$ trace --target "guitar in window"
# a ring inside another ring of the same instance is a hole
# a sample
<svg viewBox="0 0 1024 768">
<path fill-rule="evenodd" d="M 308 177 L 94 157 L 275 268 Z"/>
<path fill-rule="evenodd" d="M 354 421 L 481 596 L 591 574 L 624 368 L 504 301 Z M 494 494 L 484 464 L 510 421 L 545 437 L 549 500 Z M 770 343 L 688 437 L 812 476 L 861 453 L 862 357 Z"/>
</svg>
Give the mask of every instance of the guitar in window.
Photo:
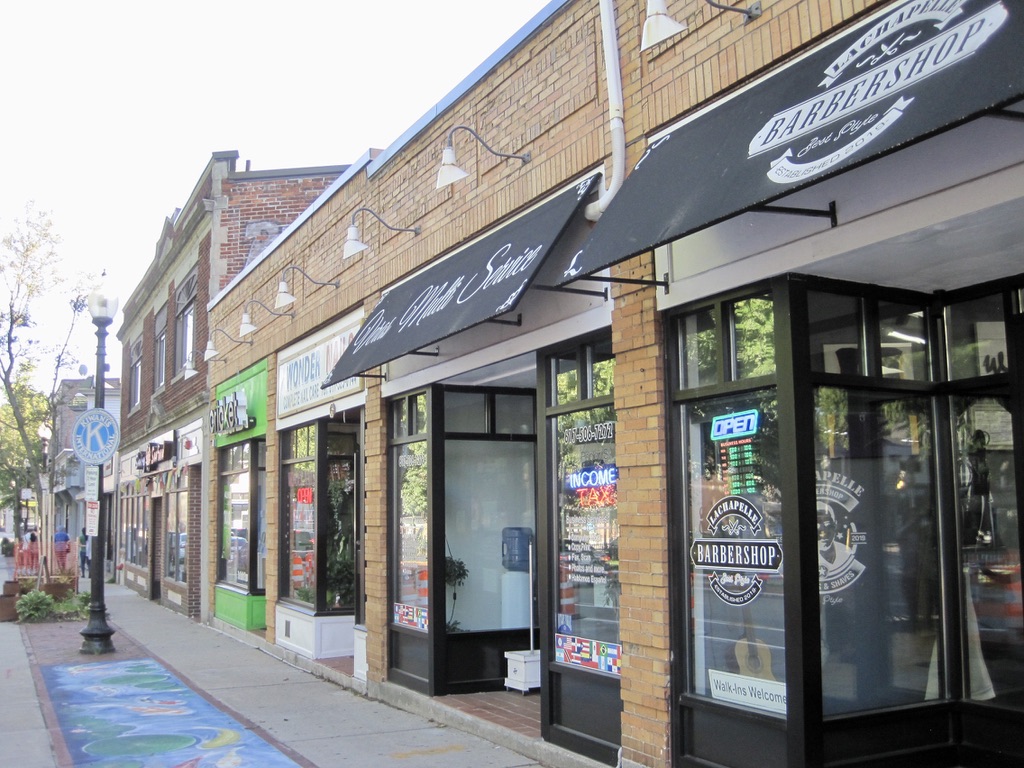
<svg viewBox="0 0 1024 768">
<path fill-rule="evenodd" d="M 763 641 L 757 638 L 752 619 L 750 608 L 744 605 L 744 634 L 735 642 L 734 651 L 740 674 L 766 680 L 775 680 L 772 671 L 771 651 Z"/>
</svg>

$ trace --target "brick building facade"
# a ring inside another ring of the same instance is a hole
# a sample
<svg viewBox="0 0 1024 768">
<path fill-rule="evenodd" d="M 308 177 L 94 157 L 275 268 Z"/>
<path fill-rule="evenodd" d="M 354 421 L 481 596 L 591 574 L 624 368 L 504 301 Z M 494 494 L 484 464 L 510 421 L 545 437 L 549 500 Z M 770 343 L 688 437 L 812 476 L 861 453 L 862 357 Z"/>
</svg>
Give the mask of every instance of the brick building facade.
<svg viewBox="0 0 1024 768">
<path fill-rule="evenodd" d="M 783 0 L 744 7 L 678 0 L 666 4 L 680 31 L 644 46 L 644 2 L 555 1 L 392 146 L 360 157 L 280 237 L 210 297 L 208 328 L 227 331 L 254 302 L 252 337 L 226 340 L 207 369 L 215 446 L 205 478 L 207 611 L 216 622 L 265 625 L 267 640 L 311 659 L 353 654 L 356 679 L 375 697 L 399 687 L 425 696 L 520 687 L 539 690 L 544 740 L 607 764 L 630 766 L 1022 765 L 1024 756 L 1008 731 L 1021 721 L 1019 547 L 1020 319 L 1021 98 L 1021 10 L 1010 3 L 839 2 Z M 440 187 L 436 170 L 447 143 L 469 177 Z M 536 680 L 509 679 L 509 652 L 536 664 Z M 274 303 L 285 276 L 294 304 Z M 352 226 L 366 249 L 346 248 Z"/>
<path fill-rule="evenodd" d="M 120 558 L 126 585 L 196 619 L 202 609 L 200 532 L 206 500 L 202 493 L 204 428 L 209 398 L 203 350 L 211 335 L 205 308 L 210 299 L 291 224 L 338 176 L 344 167 L 257 171 L 236 169 L 237 152 L 214 152 L 186 204 L 165 221 L 152 264 L 124 307 L 125 321 L 117 334 L 123 345 L 123 370 L 127 373 L 128 395 L 122 399 Z"/>
</svg>

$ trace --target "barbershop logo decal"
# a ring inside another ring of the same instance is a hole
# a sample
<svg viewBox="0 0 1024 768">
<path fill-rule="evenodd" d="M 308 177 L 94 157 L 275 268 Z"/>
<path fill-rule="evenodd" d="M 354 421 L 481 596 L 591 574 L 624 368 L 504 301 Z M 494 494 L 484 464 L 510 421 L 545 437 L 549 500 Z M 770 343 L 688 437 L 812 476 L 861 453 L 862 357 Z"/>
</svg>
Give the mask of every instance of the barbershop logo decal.
<svg viewBox="0 0 1024 768">
<path fill-rule="evenodd" d="M 846 589 L 858 580 L 864 573 L 866 567 L 856 559 L 857 548 L 867 541 L 866 533 L 858 529 L 854 519 L 854 512 L 864 492 L 864 487 L 841 473 L 824 470 L 818 472 L 816 477 L 819 591 L 823 595 L 830 595 Z"/>
<path fill-rule="evenodd" d="M 691 557 L 695 570 L 708 572 L 708 581 L 713 592 L 725 603 L 736 606 L 746 605 L 756 599 L 763 587 L 762 574 L 778 574 L 782 563 L 782 551 L 778 540 L 763 536 L 763 515 L 754 504 L 741 496 L 726 496 L 714 504 L 706 516 L 706 528 L 709 536 L 696 539 L 691 546 Z"/>
<path fill-rule="evenodd" d="M 819 93 L 772 116 L 750 141 L 748 158 L 771 152 L 773 159 L 767 174 L 770 180 L 781 185 L 801 182 L 848 160 L 885 132 L 915 106 L 915 88 L 925 80 L 965 61 L 982 47 L 1007 19 L 1007 11 L 1000 2 L 967 16 L 963 8 L 970 0 L 918 0 L 904 4 L 871 26 L 824 70 Z"/>
</svg>

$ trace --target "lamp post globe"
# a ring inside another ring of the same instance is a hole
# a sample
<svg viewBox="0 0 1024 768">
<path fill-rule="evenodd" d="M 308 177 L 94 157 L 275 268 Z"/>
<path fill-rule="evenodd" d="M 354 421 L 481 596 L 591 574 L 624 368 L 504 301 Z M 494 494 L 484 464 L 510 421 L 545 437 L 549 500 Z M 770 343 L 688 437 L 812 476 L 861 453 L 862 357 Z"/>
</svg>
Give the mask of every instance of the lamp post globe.
<svg viewBox="0 0 1024 768">
<path fill-rule="evenodd" d="M 90 566 L 91 598 L 87 626 L 79 633 L 84 637 L 80 653 L 96 655 L 115 651 L 111 640 L 114 630 L 107 624 L 104 591 L 104 574 L 105 547 L 107 535 L 107 512 L 103 508 L 103 472 L 100 466 L 97 491 L 99 511 L 96 535 L 92 537 L 91 562 Z M 118 307 L 118 298 L 108 296 L 102 284 L 88 296 L 87 304 L 93 323 L 96 327 L 97 345 L 97 359 L 95 379 L 95 409 L 103 409 L 105 404 L 105 345 L 108 327 L 112 323 Z"/>
</svg>

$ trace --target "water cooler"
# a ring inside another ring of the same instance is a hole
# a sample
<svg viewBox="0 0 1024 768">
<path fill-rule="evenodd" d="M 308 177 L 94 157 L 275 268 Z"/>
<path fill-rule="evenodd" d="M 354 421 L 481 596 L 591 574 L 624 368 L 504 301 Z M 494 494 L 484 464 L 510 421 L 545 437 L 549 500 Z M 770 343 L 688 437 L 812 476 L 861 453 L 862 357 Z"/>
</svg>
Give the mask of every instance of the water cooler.
<svg viewBox="0 0 1024 768">
<path fill-rule="evenodd" d="M 501 628 L 517 628 L 526 627 L 530 622 L 531 601 L 530 596 L 530 555 L 533 536 L 532 529 L 525 527 L 505 527 L 502 531 L 502 565 L 505 570 L 501 578 Z"/>
</svg>

